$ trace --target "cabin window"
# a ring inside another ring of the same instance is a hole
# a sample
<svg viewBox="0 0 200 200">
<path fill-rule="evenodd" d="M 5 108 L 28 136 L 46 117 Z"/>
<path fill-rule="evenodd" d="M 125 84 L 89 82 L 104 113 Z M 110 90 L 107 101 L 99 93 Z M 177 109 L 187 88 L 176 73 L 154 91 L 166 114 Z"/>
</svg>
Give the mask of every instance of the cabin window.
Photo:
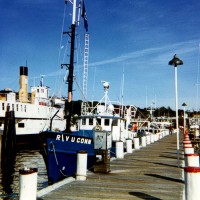
<svg viewBox="0 0 200 200">
<path fill-rule="evenodd" d="M 101 125 L 101 118 L 98 118 L 96 119 L 97 123 L 96 125 Z"/>
<path fill-rule="evenodd" d="M 93 125 L 93 118 L 89 118 L 89 125 Z"/>
<path fill-rule="evenodd" d="M 6 104 L 2 103 L 2 110 L 5 110 L 5 105 Z"/>
<path fill-rule="evenodd" d="M 26 104 L 24 107 L 24 111 L 26 112 Z"/>
<path fill-rule="evenodd" d="M 25 127 L 24 123 L 18 123 L 18 128 L 24 128 Z"/>
<path fill-rule="evenodd" d="M 23 106 L 21 104 L 21 111 L 23 111 Z"/>
<path fill-rule="evenodd" d="M 112 125 L 114 126 L 118 126 L 118 119 L 113 119 Z"/>
<path fill-rule="evenodd" d="M 12 109 L 14 112 L 14 104 L 12 104 Z"/>
<path fill-rule="evenodd" d="M 17 103 L 16 108 L 17 112 L 19 109 L 19 105 Z"/>
<path fill-rule="evenodd" d="M 86 118 L 82 118 L 82 125 L 86 125 Z"/>
<path fill-rule="evenodd" d="M 110 120 L 109 119 L 105 119 L 104 124 L 105 126 L 109 126 L 110 122 L 109 124 Z"/>
</svg>

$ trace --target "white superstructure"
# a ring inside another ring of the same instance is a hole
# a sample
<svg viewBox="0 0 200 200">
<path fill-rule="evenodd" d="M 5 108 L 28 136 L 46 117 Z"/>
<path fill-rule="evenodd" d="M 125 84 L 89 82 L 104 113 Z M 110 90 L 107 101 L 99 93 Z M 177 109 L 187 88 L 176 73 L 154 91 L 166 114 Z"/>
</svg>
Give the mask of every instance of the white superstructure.
<svg viewBox="0 0 200 200">
<path fill-rule="evenodd" d="M 110 83 L 106 81 L 102 81 L 104 89 L 104 94 L 103 98 L 99 101 L 97 105 L 89 107 L 89 103 L 87 109 L 87 113 L 83 114 L 78 118 L 78 122 L 77 127 L 81 131 L 83 132 L 83 135 L 90 135 L 88 131 L 95 130 L 103 131 L 107 131 L 112 133 L 112 140 L 115 141 L 125 141 L 125 139 L 129 137 L 128 126 L 128 124 L 130 124 L 131 117 L 133 117 L 134 116 L 136 111 L 136 107 L 130 106 L 123 111 L 125 112 L 121 115 L 122 106 L 120 105 L 116 105 L 114 106 L 111 102 L 108 96 L 109 84 Z"/>
</svg>

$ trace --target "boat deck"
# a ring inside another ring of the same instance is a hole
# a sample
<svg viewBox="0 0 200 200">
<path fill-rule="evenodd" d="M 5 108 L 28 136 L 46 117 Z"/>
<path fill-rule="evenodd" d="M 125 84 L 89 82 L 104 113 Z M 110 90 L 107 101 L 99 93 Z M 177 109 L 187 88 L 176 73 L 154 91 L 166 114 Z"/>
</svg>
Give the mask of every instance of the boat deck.
<svg viewBox="0 0 200 200">
<path fill-rule="evenodd" d="M 178 166 L 176 140 L 176 133 L 165 137 L 156 142 L 138 150 L 134 150 L 132 154 L 126 154 L 124 159 L 116 159 L 111 162 L 111 172 L 107 174 L 93 173 L 89 172 L 86 181 L 73 181 L 58 188 L 38 198 L 38 200 L 70 200 L 74 199 L 79 200 L 98 200 L 102 199 L 109 200 L 109 199 L 116 200 L 130 199 L 139 200 L 143 199 L 160 200 L 173 200 L 183 199 L 184 184 L 182 174 L 183 169 Z M 183 159 L 183 154 L 180 157 L 180 165 Z"/>
</svg>

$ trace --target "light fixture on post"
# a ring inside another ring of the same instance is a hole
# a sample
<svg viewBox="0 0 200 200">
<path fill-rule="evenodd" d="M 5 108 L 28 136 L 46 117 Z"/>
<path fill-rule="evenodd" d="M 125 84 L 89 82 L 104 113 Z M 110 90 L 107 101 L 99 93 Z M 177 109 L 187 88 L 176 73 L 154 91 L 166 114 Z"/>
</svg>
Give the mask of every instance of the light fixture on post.
<svg viewBox="0 0 200 200">
<path fill-rule="evenodd" d="M 185 126 L 186 128 L 185 115 L 185 107 L 188 105 L 184 102 L 182 105 L 184 109 L 184 114 L 183 119 L 184 117 L 183 126 L 183 134 L 185 134 L 185 129 L 186 131 Z"/>
<path fill-rule="evenodd" d="M 177 148 L 178 164 L 178 168 L 180 164 L 180 151 L 179 136 L 179 127 L 178 112 L 178 96 L 177 81 L 177 66 L 179 65 L 183 65 L 183 61 L 179 59 L 176 55 L 177 54 L 175 54 L 172 60 L 167 64 L 172 65 L 173 65 L 175 70 L 175 99 L 176 115 L 176 124 L 177 140 Z"/>
</svg>

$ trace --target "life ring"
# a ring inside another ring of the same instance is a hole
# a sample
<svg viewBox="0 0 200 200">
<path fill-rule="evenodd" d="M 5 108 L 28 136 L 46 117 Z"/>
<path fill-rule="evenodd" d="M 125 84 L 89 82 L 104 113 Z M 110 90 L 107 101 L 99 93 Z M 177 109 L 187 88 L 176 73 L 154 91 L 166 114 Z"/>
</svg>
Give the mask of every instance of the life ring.
<svg viewBox="0 0 200 200">
<path fill-rule="evenodd" d="M 95 131 L 102 131 L 102 127 L 100 125 L 96 125 L 93 129 Z"/>
</svg>

